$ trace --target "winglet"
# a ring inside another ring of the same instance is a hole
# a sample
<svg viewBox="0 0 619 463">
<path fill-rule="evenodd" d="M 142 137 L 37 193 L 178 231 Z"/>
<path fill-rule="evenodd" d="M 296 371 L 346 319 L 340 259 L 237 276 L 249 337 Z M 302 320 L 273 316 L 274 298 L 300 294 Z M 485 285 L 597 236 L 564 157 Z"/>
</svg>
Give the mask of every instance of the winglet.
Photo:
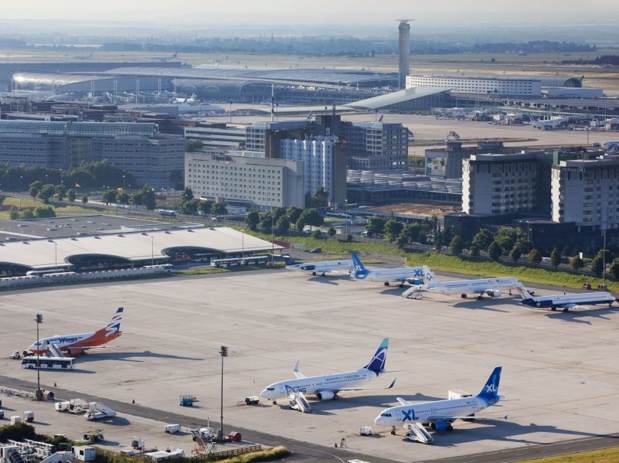
<svg viewBox="0 0 619 463">
<path fill-rule="evenodd" d="M 396 383 L 397 377 L 396 377 L 386 389 L 390 389 L 394 387 L 395 383 Z"/>
<path fill-rule="evenodd" d="M 299 361 L 297 361 L 294 368 L 293 372 L 298 379 L 305 378 L 305 377 L 306 376 L 299 372 Z"/>
</svg>

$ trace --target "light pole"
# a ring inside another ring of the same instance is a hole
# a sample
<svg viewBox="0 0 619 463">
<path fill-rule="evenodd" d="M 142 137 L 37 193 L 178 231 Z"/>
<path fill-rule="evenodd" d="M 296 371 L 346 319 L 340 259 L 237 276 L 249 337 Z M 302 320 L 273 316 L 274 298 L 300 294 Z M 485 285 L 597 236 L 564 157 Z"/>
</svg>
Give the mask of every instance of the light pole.
<svg viewBox="0 0 619 463">
<path fill-rule="evenodd" d="M 40 385 L 40 351 L 41 345 L 40 347 L 39 332 L 39 324 L 43 323 L 43 318 L 42 314 L 36 314 L 35 319 L 37 330 L 37 389 L 35 395 L 36 400 L 42 400 L 42 395 Z"/>
<path fill-rule="evenodd" d="M 221 399 L 220 404 L 220 427 L 218 435 L 218 438 L 220 441 L 223 440 L 223 436 L 224 432 L 223 427 L 223 385 L 224 363 L 224 357 L 228 357 L 228 348 L 222 345 L 219 352 L 221 356 L 221 391 L 220 395 Z"/>
<path fill-rule="evenodd" d="M 154 265 L 154 236 L 151 236 L 151 265 Z"/>
<path fill-rule="evenodd" d="M 602 229 L 603 243 L 603 251 L 602 249 L 603 255 L 603 259 L 602 280 L 602 289 L 604 290 L 606 289 L 605 280 L 605 272 L 606 268 L 605 264 L 606 248 L 606 229 Z"/>
<path fill-rule="evenodd" d="M 54 269 L 57 270 L 57 246 L 58 246 L 57 242 L 53 242 L 53 243 L 55 247 L 55 264 Z"/>
<path fill-rule="evenodd" d="M 19 192 L 19 208 L 21 208 L 21 197 L 22 183 L 23 175 L 20 175 Z"/>
</svg>

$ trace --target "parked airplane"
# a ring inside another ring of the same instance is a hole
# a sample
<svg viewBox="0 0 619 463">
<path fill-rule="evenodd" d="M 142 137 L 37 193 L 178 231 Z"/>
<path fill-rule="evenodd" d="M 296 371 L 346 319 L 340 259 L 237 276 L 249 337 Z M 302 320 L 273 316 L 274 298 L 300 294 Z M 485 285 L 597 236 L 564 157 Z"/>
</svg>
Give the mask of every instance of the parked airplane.
<svg viewBox="0 0 619 463">
<path fill-rule="evenodd" d="M 41 339 L 37 342 L 33 343 L 28 349 L 30 352 L 42 354 L 46 352 L 48 344 L 53 344 L 62 351 L 66 352 L 70 355 L 103 345 L 119 337 L 122 333 L 120 330 L 123 308 L 121 307 L 116 312 L 106 327 L 94 332 L 78 334 L 62 335 L 58 335 Z"/>
<path fill-rule="evenodd" d="M 177 58 L 177 52 L 176 52 L 170 56 L 158 57 L 151 57 L 150 59 L 153 61 L 166 62 L 173 59 Z"/>
<path fill-rule="evenodd" d="M 420 292 L 427 291 L 438 292 L 442 294 L 459 294 L 463 298 L 467 298 L 467 294 L 476 294 L 478 300 L 482 300 L 484 295 L 492 297 L 500 297 L 506 290 L 510 296 L 514 290 L 519 292 L 523 298 L 532 295 L 525 289 L 523 284 L 515 278 L 511 277 L 466 280 L 447 282 L 439 282 L 431 271 L 427 266 L 423 266 L 423 271 L 426 284 L 416 284 L 402 293 L 402 296 L 408 298 L 419 298 Z"/>
<path fill-rule="evenodd" d="M 92 52 L 88 55 L 83 55 L 75 56 L 72 58 L 79 60 L 85 60 L 92 59 L 93 55 L 93 52 Z"/>
<path fill-rule="evenodd" d="M 533 297 L 523 299 L 519 302 L 530 307 L 549 308 L 554 311 L 559 307 L 565 312 L 572 308 L 583 308 L 583 305 L 608 304 L 610 308 L 614 302 L 619 302 L 619 300 L 607 292 L 594 292 L 590 293 L 570 294 Z"/>
<path fill-rule="evenodd" d="M 568 117 L 555 118 L 548 120 L 536 120 L 529 114 L 527 114 L 530 120 L 530 125 L 538 129 L 543 130 L 549 130 L 558 129 L 568 122 L 569 122 L 570 118 Z"/>
<path fill-rule="evenodd" d="M 502 367 L 496 367 L 493 371 L 482 390 L 477 396 L 457 399 L 435 401 L 413 404 L 400 397 L 396 398 L 402 405 L 384 409 L 374 421 L 377 425 L 394 427 L 399 424 L 405 425 L 409 423 L 419 422 L 425 425 L 429 424 L 433 431 L 453 430 L 452 423 L 457 419 L 472 419 L 474 414 L 500 401 L 503 397 L 498 395 L 499 384 Z"/>
<path fill-rule="evenodd" d="M 192 95 L 188 97 L 180 98 L 175 98 L 175 102 L 181 104 L 189 104 L 189 105 L 193 104 L 197 104 L 199 102 L 195 93 L 192 93 Z"/>
<path fill-rule="evenodd" d="M 314 276 L 320 274 L 324 277 L 326 273 L 334 271 L 344 271 L 350 274 L 354 269 L 354 265 L 352 260 L 334 260 L 330 261 L 323 261 L 290 265 L 286 267 L 287 269 L 298 270 L 311 271 Z"/>
<path fill-rule="evenodd" d="M 619 141 L 609 141 L 601 144 L 601 148 L 605 150 L 608 150 L 613 148 L 619 149 Z"/>
<path fill-rule="evenodd" d="M 352 253 L 352 257 L 354 265 L 354 277 L 358 279 L 363 279 L 371 281 L 382 281 L 385 286 L 390 286 L 390 283 L 399 283 L 400 288 L 404 286 L 404 283 L 419 284 L 423 282 L 422 278 L 424 277 L 423 268 L 421 267 L 407 267 L 378 270 L 370 270 L 366 268 L 355 253 Z"/>
<path fill-rule="evenodd" d="M 371 390 L 357 387 L 376 379 L 384 371 L 386 360 L 389 339 L 385 338 L 367 365 L 357 370 L 341 373 L 307 377 L 298 371 L 298 361 L 293 371 L 297 378 L 278 382 L 268 385 L 259 395 L 273 401 L 275 405 L 278 398 L 289 397 L 290 393 L 315 394 L 319 400 L 337 399 L 340 391 L 348 391 Z M 396 380 L 394 380 L 386 389 L 392 388 Z"/>
</svg>

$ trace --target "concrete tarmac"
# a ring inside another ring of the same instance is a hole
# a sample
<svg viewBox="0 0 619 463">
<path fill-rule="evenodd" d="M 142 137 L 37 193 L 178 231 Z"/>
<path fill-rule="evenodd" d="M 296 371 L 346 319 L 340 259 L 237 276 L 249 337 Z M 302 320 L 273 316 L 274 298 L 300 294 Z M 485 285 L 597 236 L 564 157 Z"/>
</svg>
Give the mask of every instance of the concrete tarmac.
<svg viewBox="0 0 619 463">
<path fill-rule="evenodd" d="M 342 277 L 313 277 L 287 269 L 7 292 L 2 293 L 2 332 L 0 352 L 25 349 L 36 338 L 35 313 L 43 314 L 41 336 L 87 332 L 103 327 L 119 306 L 125 307 L 122 325 L 123 335 L 107 349 L 96 349 L 78 358 L 75 372 L 40 372 L 44 389 L 64 389 L 126 404 L 132 403 L 167 414 L 183 413 L 188 425 L 220 419 L 221 345 L 229 347 L 229 355 L 224 361 L 224 420 L 226 431 L 241 427 L 316 445 L 333 454 L 334 444 L 345 438 L 350 453 L 366 456 L 365 460 L 423 461 L 513 450 L 619 432 L 619 392 L 616 387 L 619 367 L 613 355 L 619 323 L 618 308 L 603 308 L 565 313 L 526 309 L 507 296 L 482 301 L 433 294 L 421 300 L 404 300 L 401 289 Z M 372 422 L 382 409 L 396 404 L 397 395 L 413 401 L 445 399 L 450 388 L 478 393 L 494 367 L 504 366 L 499 392 L 507 400 L 480 413 L 478 422 L 455 422 L 455 432 L 436 434 L 434 446 L 406 442 L 401 428 L 394 437 L 387 429 L 380 429 Z M 262 399 L 259 406 L 238 406 L 246 396 L 258 394 L 267 384 L 293 377 L 294 363 L 300 359 L 300 371 L 309 376 L 357 369 L 366 364 L 384 337 L 390 337 L 387 370 L 393 370 L 367 387 L 386 388 L 394 377 L 398 378 L 394 389 L 342 393 L 340 401 L 311 401 L 315 413 L 303 414 L 287 409 L 285 399 L 273 405 Z M 146 436 L 150 428 L 155 430 L 146 445 L 170 446 L 163 438 L 163 423 L 130 416 L 115 437 L 113 449 L 129 446 L 132 435 Z M 21 369 L 18 361 L 0 358 L 2 373 L 15 381 L 36 382 L 36 372 Z M 77 439 L 87 422 L 71 416 L 76 423 L 73 434 L 66 424 L 56 431 L 54 418 L 43 432 L 63 432 Z M 178 400 L 182 394 L 193 394 L 200 400 L 193 409 L 179 407 Z M 375 437 L 360 437 L 357 430 L 364 425 L 372 425 Z M 173 444 L 184 438 L 173 436 Z M 125 411 L 119 408 L 119 421 Z"/>
</svg>

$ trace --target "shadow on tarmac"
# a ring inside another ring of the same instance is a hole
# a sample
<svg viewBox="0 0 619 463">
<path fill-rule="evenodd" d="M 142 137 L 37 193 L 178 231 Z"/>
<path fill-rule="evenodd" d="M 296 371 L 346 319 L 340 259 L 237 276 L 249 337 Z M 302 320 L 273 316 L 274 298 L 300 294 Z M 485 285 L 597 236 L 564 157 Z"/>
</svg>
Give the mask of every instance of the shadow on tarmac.
<svg viewBox="0 0 619 463">
<path fill-rule="evenodd" d="M 180 360 L 204 361 L 204 358 L 197 358 L 164 354 L 156 353 L 149 351 L 144 351 L 142 352 L 98 352 L 94 355 L 90 355 L 86 354 L 79 357 L 80 363 L 83 359 L 89 362 L 107 360 L 111 360 L 135 362 L 140 362 L 145 361 L 142 359 L 158 358 Z"/>
</svg>

